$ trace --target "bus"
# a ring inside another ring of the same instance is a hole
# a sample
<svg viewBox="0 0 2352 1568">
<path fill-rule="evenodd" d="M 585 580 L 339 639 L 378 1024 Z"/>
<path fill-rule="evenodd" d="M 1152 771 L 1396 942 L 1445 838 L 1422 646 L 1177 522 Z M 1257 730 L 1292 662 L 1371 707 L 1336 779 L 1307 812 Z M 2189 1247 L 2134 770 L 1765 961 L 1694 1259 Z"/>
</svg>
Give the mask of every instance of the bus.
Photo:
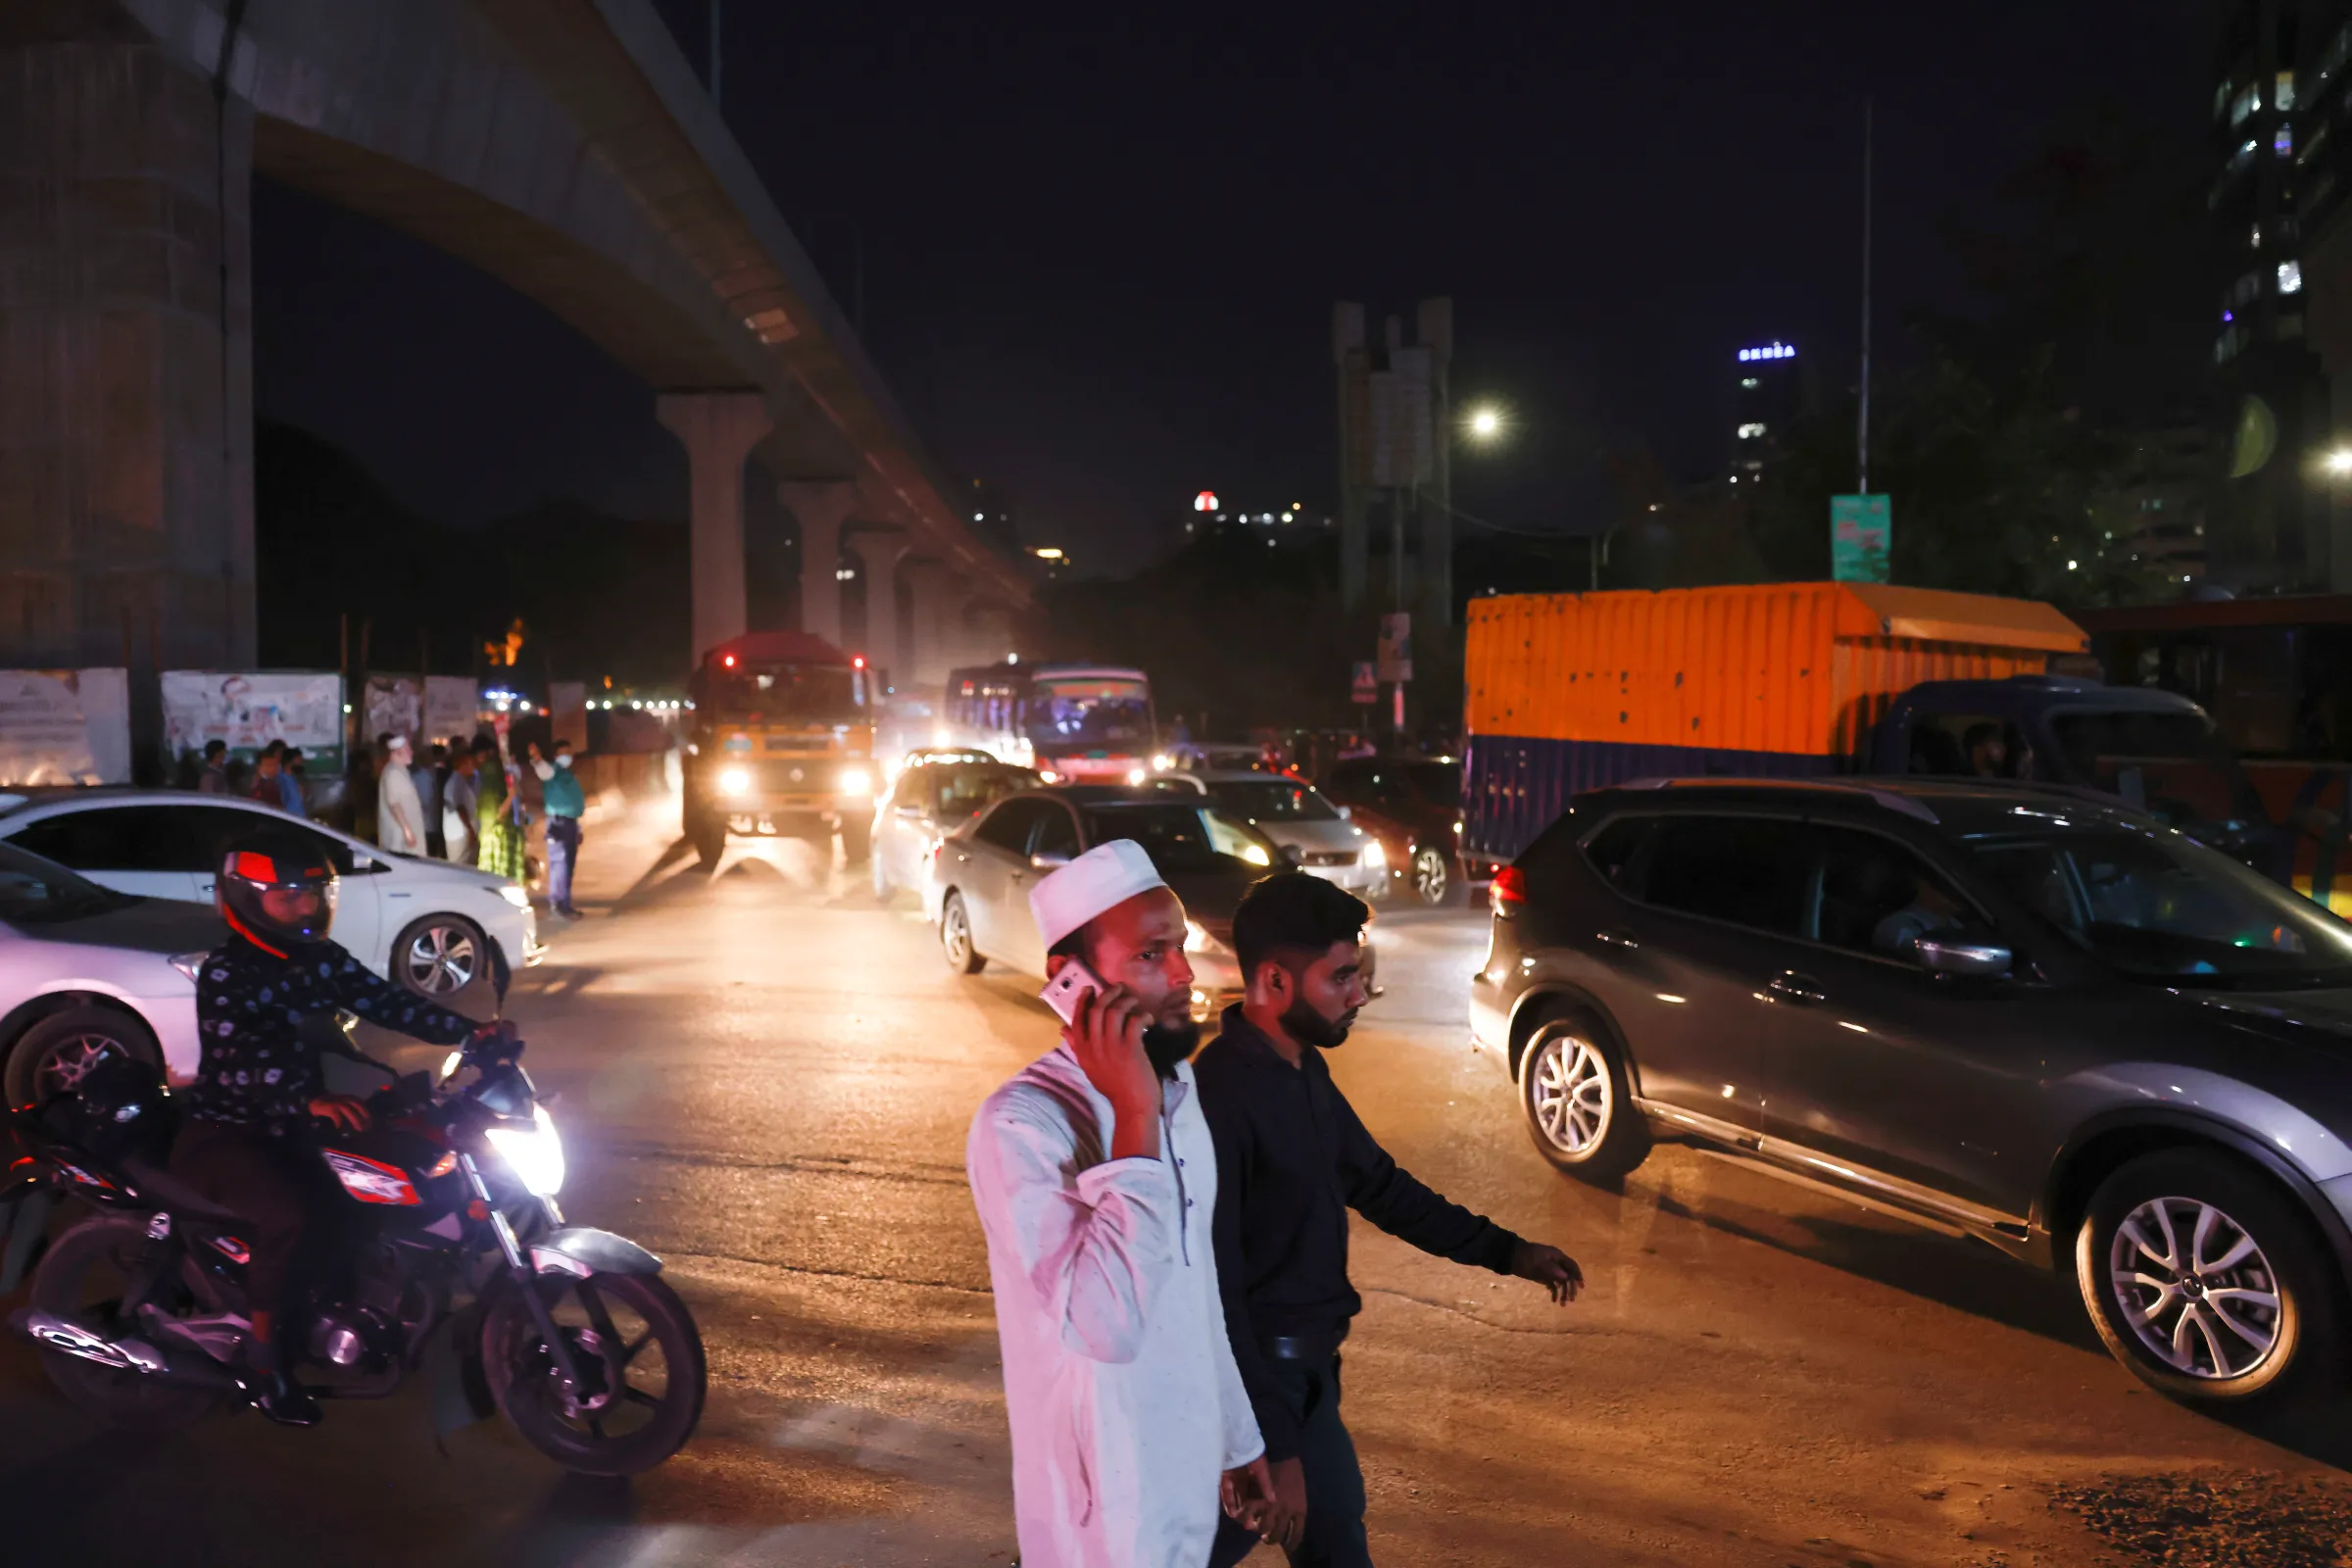
<svg viewBox="0 0 2352 1568">
<path fill-rule="evenodd" d="M 1148 675 L 1137 667 L 1071 662 L 1025 665 L 1009 660 L 1004 663 L 958 668 L 949 674 L 941 729 L 953 743 L 976 746 L 1008 762 L 1036 768 L 1049 782 L 1143 782 L 1153 766 L 1155 729 Z"/>
</svg>

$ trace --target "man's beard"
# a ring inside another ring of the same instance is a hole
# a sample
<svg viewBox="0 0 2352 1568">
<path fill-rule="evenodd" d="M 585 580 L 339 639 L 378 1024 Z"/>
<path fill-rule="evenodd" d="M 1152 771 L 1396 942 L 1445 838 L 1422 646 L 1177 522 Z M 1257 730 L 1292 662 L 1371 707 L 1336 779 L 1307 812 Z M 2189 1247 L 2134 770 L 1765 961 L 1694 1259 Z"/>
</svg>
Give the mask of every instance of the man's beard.
<svg viewBox="0 0 2352 1568">
<path fill-rule="evenodd" d="M 1141 1042 L 1155 1072 L 1162 1078 L 1172 1078 L 1176 1065 L 1189 1058 L 1199 1045 L 1200 1032 L 1200 1024 L 1189 1019 L 1179 1024 L 1155 1023 L 1146 1026 Z"/>
<path fill-rule="evenodd" d="M 1311 1007 L 1301 998 L 1295 1001 L 1281 1017 L 1282 1026 L 1293 1040 L 1323 1049 L 1337 1048 L 1345 1043 L 1355 1015 L 1352 1008 L 1336 1021 L 1326 1017 Z"/>
</svg>

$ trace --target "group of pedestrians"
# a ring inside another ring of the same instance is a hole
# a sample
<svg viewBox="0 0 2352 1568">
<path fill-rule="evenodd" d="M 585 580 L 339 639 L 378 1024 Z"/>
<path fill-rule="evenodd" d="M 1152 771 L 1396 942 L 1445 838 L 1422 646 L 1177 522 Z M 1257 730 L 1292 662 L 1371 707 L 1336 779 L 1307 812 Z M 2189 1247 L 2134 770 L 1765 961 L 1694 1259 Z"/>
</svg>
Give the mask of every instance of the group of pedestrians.
<svg viewBox="0 0 2352 1568">
<path fill-rule="evenodd" d="M 473 865 L 519 882 L 527 881 L 526 832 L 531 816 L 522 795 L 520 768 L 511 764 L 494 736 L 484 733 L 468 743 L 462 738 L 432 745 L 428 758 L 419 760 L 408 736 L 387 733 L 377 736 L 377 842 L 388 851 Z M 555 913 L 577 918 L 571 891 L 586 804 L 584 789 L 573 770 L 574 758 L 570 742 L 558 739 L 549 756 L 529 742 L 525 763 L 537 781 L 546 819 L 549 902 Z"/>
<path fill-rule="evenodd" d="M 989 1253 L 1012 1438 L 1016 1533 L 1025 1568 L 1230 1568 L 1263 1541 L 1279 1544 L 1296 1567 L 1369 1568 L 1363 1477 L 1341 1412 L 1342 1350 L 1361 1302 L 1348 1275 L 1348 1210 L 1433 1254 L 1539 1283 L 1563 1305 L 1584 1284 L 1574 1260 L 1450 1202 L 1400 1168 L 1356 1117 L 1322 1058 L 1343 1044 L 1372 991 L 1366 905 L 1329 881 L 1294 870 L 1261 879 L 1241 902 L 1231 933 L 1247 989 L 1197 1060 L 1185 908 L 1136 843 L 1103 843 L 1039 882 L 1030 897 L 1052 980 L 1084 966 L 1060 1044 L 989 1097 L 970 1128 L 966 1164 Z"/>
<path fill-rule="evenodd" d="M 241 789 L 232 778 L 225 741 L 216 738 L 205 743 L 197 768 L 193 787 L 201 793 L 248 798 L 286 811 L 300 818 L 308 815 L 304 755 L 300 748 L 279 740 L 270 742 L 257 757 L 253 771 Z"/>
</svg>

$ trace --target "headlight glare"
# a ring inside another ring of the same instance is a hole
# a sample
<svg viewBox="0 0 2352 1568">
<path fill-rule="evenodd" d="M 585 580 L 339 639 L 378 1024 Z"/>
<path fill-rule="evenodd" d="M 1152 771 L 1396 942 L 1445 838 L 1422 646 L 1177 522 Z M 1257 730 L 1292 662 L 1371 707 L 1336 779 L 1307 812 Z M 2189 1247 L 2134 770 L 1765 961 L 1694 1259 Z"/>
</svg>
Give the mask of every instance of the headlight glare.
<svg viewBox="0 0 2352 1568">
<path fill-rule="evenodd" d="M 732 766 L 721 770 L 716 780 L 719 794 L 729 796 L 739 796 L 748 793 L 751 787 L 751 776 L 748 769 L 738 766 Z"/>
<path fill-rule="evenodd" d="M 860 767 L 845 767 L 837 776 L 836 787 L 839 794 L 856 798 L 871 798 L 873 791 L 872 776 L 867 769 Z"/>
<path fill-rule="evenodd" d="M 553 1197 L 559 1195 L 565 1179 L 565 1160 L 561 1139 L 553 1121 L 543 1106 L 534 1106 L 535 1128 L 496 1127 L 487 1129 L 484 1136 L 526 1191 L 536 1197 Z"/>
<path fill-rule="evenodd" d="M 1385 868 L 1386 862 L 1385 850 L 1378 840 L 1367 838 L 1361 850 L 1361 864 L 1367 868 L 1374 869 Z"/>
</svg>

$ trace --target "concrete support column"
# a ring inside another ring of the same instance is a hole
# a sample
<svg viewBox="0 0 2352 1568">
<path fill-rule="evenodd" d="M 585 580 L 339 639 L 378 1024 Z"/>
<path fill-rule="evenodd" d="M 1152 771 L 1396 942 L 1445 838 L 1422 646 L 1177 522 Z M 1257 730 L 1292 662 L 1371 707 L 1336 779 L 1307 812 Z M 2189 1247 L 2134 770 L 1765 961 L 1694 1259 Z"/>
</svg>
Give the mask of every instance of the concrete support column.
<svg viewBox="0 0 2352 1568">
<path fill-rule="evenodd" d="M 910 622 L 905 642 L 909 674 L 926 690 L 940 685 L 963 649 L 958 635 L 964 593 L 961 580 L 951 564 L 931 558 L 907 562 L 904 568 L 911 587 Z"/>
<path fill-rule="evenodd" d="M 257 658 L 253 538 L 249 202 L 253 117 L 234 93 L 217 101 L 210 78 L 140 39 L 134 24 L 92 22 L 88 39 L 0 45 L 0 665 L 130 665 L 135 709 L 159 666 L 249 667 Z"/>
<path fill-rule="evenodd" d="M 714 646 L 744 633 L 747 628 L 744 534 L 744 468 L 749 452 L 773 426 L 763 394 L 752 391 L 662 393 L 657 400 L 657 416 L 685 446 L 690 469 L 693 659 L 698 662 Z"/>
<path fill-rule="evenodd" d="M 891 683 L 903 692 L 911 688 L 911 672 L 902 666 L 898 633 L 897 571 L 899 563 L 907 554 L 911 541 L 906 531 L 895 528 L 869 528 L 847 535 L 846 543 L 863 564 L 865 580 L 865 624 L 861 648 L 869 665 L 886 671 Z"/>
<path fill-rule="evenodd" d="M 779 482 L 778 498 L 793 514 L 800 527 L 801 629 L 838 647 L 843 646 L 840 582 L 837 575 L 842 548 L 842 531 L 857 498 L 857 486 L 851 481 L 794 481 Z"/>
</svg>

